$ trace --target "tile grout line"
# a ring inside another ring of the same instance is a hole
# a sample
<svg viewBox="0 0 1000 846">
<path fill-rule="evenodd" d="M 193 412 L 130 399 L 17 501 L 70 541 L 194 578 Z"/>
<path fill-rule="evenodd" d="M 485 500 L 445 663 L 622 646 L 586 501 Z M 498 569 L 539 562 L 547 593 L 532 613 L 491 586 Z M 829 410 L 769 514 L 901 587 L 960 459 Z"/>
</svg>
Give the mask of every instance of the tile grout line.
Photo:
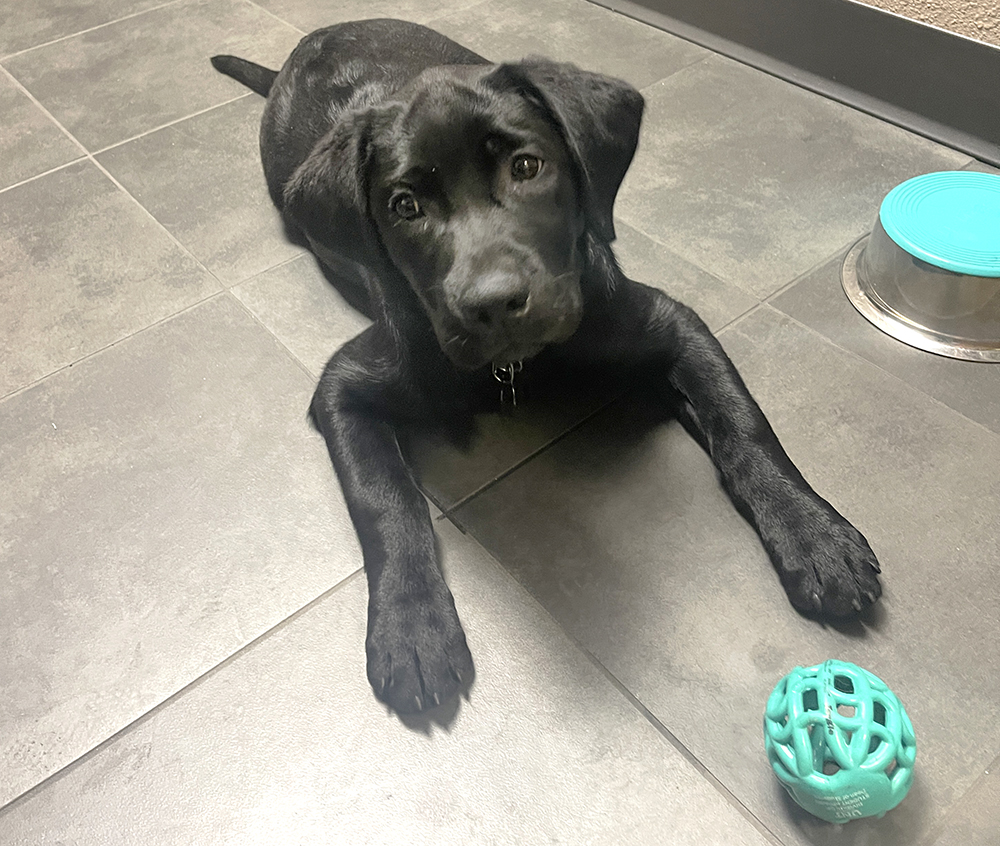
<svg viewBox="0 0 1000 846">
<path fill-rule="evenodd" d="M 16 88 L 34 104 L 50 122 L 56 126 L 70 141 L 80 149 L 84 156 L 90 157 L 90 153 L 84 145 L 60 122 L 52 114 L 27 88 L 10 70 L 0 63 L 0 70 L 6 77 L 12 81 Z M 37 176 L 23 182 L 38 178 Z"/>
<path fill-rule="evenodd" d="M 254 92 L 246 92 L 234 98 L 172 121 L 92 153 L 64 126 L 47 109 L 8 69 L 0 65 L 0 72 L 7 76 L 20 91 L 71 141 L 81 150 L 81 156 L 71 161 L 0 190 L 0 195 L 8 191 L 85 161 L 89 161 L 157 227 L 187 257 L 219 284 L 219 289 L 205 297 L 82 356 L 49 372 L 34 380 L 0 397 L 0 402 L 24 392 L 50 377 L 90 358 L 120 343 L 202 304 L 224 293 L 230 293 L 230 298 L 273 338 L 277 339 L 282 347 L 310 378 L 316 378 L 308 369 L 249 309 L 231 290 L 235 285 L 228 285 L 200 260 L 165 227 L 160 221 L 97 160 L 96 156 L 123 145 L 251 96 Z M 295 260 L 301 256 L 294 256 L 260 272 L 262 273 Z M 261 274 L 255 274 L 236 283 L 237 285 Z"/>
<path fill-rule="evenodd" d="M 225 294 L 226 289 L 210 293 L 206 296 L 154 321 L 81 356 L 71 362 L 61 365 L 26 384 L 0 396 L 0 404 L 33 388 L 52 377 L 67 370 L 84 363 L 114 347 L 122 343 L 139 336 L 189 312 Z"/>
<path fill-rule="evenodd" d="M 871 361 L 838 344 L 835 340 L 804 324 L 785 312 L 772 301 L 786 293 L 796 285 L 836 259 L 841 258 L 861 239 L 868 235 L 865 233 L 853 239 L 789 281 L 762 299 L 756 304 L 722 326 L 713 333 L 717 336 L 725 330 L 731 329 L 755 312 L 765 306 L 803 326 L 827 341 L 837 348 L 847 352 L 889 374 L 893 374 Z"/>
<path fill-rule="evenodd" d="M 0 63 L 5 62 L 9 59 L 21 56 L 34 50 L 50 46 L 100 29 L 184 2 L 186 0 L 167 0 L 167 2 L 142 10 L 74 32 L 14 52 L 0 57 Z"/>
<path fill-rule="evenodd" d="M 690 71 L 718 54 L 708 50 L 708 55 L 700 55 L 692 61 L 678 68 L 674 71 L 638 89 L 640 93 L 645 98 L 650 91 L 655 87 L 667 81 L 672 79 L 678 75 Z M 694 42 L 691 42 L 669 33 L 664 30 L 660 30 L 650 25 L 645 25 L 665 35 L 671 36 L 694 46 L 701 47 Z M 624 18 L 638 23 L 642 22 L 621 13 L 619 13 Z"/>
<path fill-rule="evenodd" d="M 104 175 L 115 186 L 138 207 L 147 218 L 168 237 L 168 239 L 199 267 L 201 268 L 219 284 L 221 291 L 229 288 L 222 279 L 199 259 L 167 229 L 165 225 L 159 221 L 153 213 L 148 209 L 100 162 L 95 158 L 94 154 L 88 153 L 88 158 Z"/>
<path fill-rule="evenodd" d="M 801 273 L 797 275 L 790 281 L 769 294 L 761 300 L 761 304 L 773 305 L 772 301 L 786 292 L 803 280 L 815 273 L 831 261 L 840 257 L 842 261 L 847 252 L 862 238 L 866 237 L 867 232 L 851 238 L 851 240 Z"/>
<path fill-rule="evenodd" d="M 301 258 L 301 256 L 296 256 L 254 275 L 232 287 L 226 289 L 225 293 L 250 319 L 253 323 L 270 337 L 276 343 L 292 362 L 307 375 L 315 386 L 319 379 L 309 368 L 287 345 L 283 340 L 268 327 L 263 322 L 258 316 L 239 296 L 234 289 L 240 285 L 276 268 L 282 267 Z"/>
<path fill-rule="evenodd" d="M 716 776 L 696 756 L 664 723 L 644 705 L 638 697 L 633 693 L 594 655 L 586 648 L 571 638 L 579 649 L 619 692 L 623 697 L 672 747 L 676 749 L 723 798 L 760 833 L 775 846 L 783 846 L 780 838 L 773 832 Z"/>
<path fill-rule="evenodd" d="M 467 535 L 486 555 L 491 563 L 508 582 L 512 583 L 532 605 L 549 619 L 557 629 L 606 679 L 635 711 L 659 733 L 669 745 L 675 749 L 735 810 L 774 846 L 783 846 L 781 841 L 739 798 L 698 759 L 690 749 L 617 678 L 612 671 L 572 634 L 566 630 L 552 614 L 474 535 L 470 535 L 448 515 L 444 514 L 437 518 L 446 517 L 463 535 Z"/>
<path fill-rule="evenodd" d="M 0 65 L 0 69 L 31 102 L 83 152 L 83 156 L 48 173 L 52 173 L 88 160 L 95 167 L 130 201 L 140 210 L 142 215 L 156 227 L 185 256 L 218 284 L 218 290 L 196 302 L 122 337 L 87 355 L 80 358 L 1 398 L 5 399 L 34 385 L 51 375 L 88 358 L 92 355 L 120 342 L 185 311 L 229 289 L 222 279 L 199 259 L 142 204 L 85 146 L 6 68 Z M 18 184 L 22 185 L 40 178 L 46 174 L 42 174 Z M 227 104 L 223 103 L 197 113 L 201 114 Z M 244 94 L 227 102 L 235 102 L 250 94 Z M 173 122 L 178 123 L 194 115 L 190 115 Z"/>
<path fill-rule="evenodd" d="M 720 327 L 712 333 L 718 338 L 724 331 L 734 328 L 745 319 L 766 305 L 782 314 L 785 314 L 770 301 L 786 292 L 804 279 L 811 275 L 838 256 L 843 255 L 858 239 L 854 239 L 846 246 L 839 249 L 827 257 L 801 273 L 755 304 Z"/>
<path fill-rule="evenodd" d="M 898 384 L 918 393 L 936 406 L 958 416 L 992 438 L 1000 438 L 1000 433 L 991 430 L 986 425 L 974 420 L 945 402 L 929 394 L 916 385 L 909 382 L 856 352 L 839 344 L 836 340 L 828 337 L 809 325 L 805 324 L 769 303 L 761 303 L 765 306 L 784 319 L 789 321 L 854 359 L 855 361 L 874 368 Z M 970 363 L 974 366 L 981 366 L 977 363 Z"/>
<path fill-rule="evenodd" d="M 31 183 L 37 180 L 63 170 L 88 159 L 87 154 L 81 154 L 80 156 L 62 164 L 51 168 L 47 170 L 0 189 L 0 195 L 12 190 Z"/>
<path fill-rule="evenodd" d="M 736 316 L 722 326 L 716 331 L 712 333 L 717 339 L 721 340 L 722 333 L 733 329 L 752 315 L 760 310 L 764 304 L 760 302 L 758 302 L 740 314 Z"/>
<path fill-rule="evenodd" d="M 98 743 L 0 807 L 0 816 L 28 801 L 51 784 L 68 775 L 80 765 L 104 751 L 133 729 L 149 721 L 162 711 L 271 637 L 283 630 L 322 602 L 363 576 L 363 568 L 358 568 L 241 646 L 221 660 L 189 681 Z"/>
<path fill-rule="evenodd" d="M 83 355 L 71 362 L 61 365 L 26 384 L 0 396 L 0 404 L 33 388 L 52 377 L 62 372 L 89 360 L 124 342 L 139 336 L 202 306 L 211 301 L 229 295 L 230 299 L 286 351 L 295 363 L 313 380 L 317 378 L 294 354 L 290 352 L 276 335 L 260 322 L 257 318 L 231 289 L 274 269 L 298 260 L 302 256 L 293 256 L 246 279 L 231 287 L 224 287 L 157 319 L 152 322 Z"/>
<path fill-rule="evenodd" d="M 37 174 L 31 176 L 5 187 L 0 187 L 0 194 L 30 183 L 85 160 L 93 160 L 97 157 L 132 142 L 140 140 L 168 128 L 176 126 L 190 119 L 198 117 L 237 102 L 248 97 L 253 96 L 253 92 L 246 92 L 230 99 L 157 126 L 131 137 L 115 142 L 92 153 L 67 129 L 14 77 L 0 65 L 0 72 L 4 72 L 46 117 L 73 143 L 78 147 L 81 153 L 78 157 Z"/>
<path fill-rule="evenodd" d="M 494 477 L 447 507 L 435 501 L 429 491 L 420 488 L 442 512 L 437 519 L 448 518 L 465 534 L 465 529 L 456 521 L 455 512 L 466 505 L 474 499 L 500 483 L 534 459 L 569 436 L 627 394 L 626 391 L 608 400 L 534 450 Z"/>
<path fill-rule="evenodd" d="M 253 0 L 246 0 L 246 2 L 275 20 L 293 29 L 304 36 L 308 33 L 302 29 L 281 17 L 279 15 L 263 6 Z"/>
<path fill-rule="evenodd" d="M 95 151 L 91 155 L 95 157 L 116 149 L 129 143 L 140 140 L 161 131 L 178 125 L 186 121 L 206 114 L 254 95 L 253 91 L 245 91 L 244 93 L 222 102 L 191 113 L 144 131 L 135 135 L 110 144 Z"/>
<path fill-rule="evenodd" d="M 760 297 L 736 283 L 725 279 L 714 272 L 681 254 L 658 238 L 655 234 L 647 232 L 637 223 L 631 221 L 624 217 L 617 216 L 617 220 L 636 232 L 673 257 L 704 274 L 720 284 L 733 286 L 740 292 L 750 298 L 760 302 Z M 670 296 L 670 291 L 663 291 Z M 615 251 L 614 242 L 611 249 Z"/>
</svg>

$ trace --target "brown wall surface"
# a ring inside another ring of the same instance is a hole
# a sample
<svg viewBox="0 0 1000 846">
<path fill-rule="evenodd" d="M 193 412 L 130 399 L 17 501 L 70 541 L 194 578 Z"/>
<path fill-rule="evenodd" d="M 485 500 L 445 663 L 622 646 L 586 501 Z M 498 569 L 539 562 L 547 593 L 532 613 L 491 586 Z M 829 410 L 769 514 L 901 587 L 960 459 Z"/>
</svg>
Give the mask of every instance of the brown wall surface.
<svg viewBox="0 0 1000 846">
<path fill-rule="evenodd" d="M 861 0 L 867 5 L 884 10 L 1000 47 L 1000 0 Z"/>
</svg>

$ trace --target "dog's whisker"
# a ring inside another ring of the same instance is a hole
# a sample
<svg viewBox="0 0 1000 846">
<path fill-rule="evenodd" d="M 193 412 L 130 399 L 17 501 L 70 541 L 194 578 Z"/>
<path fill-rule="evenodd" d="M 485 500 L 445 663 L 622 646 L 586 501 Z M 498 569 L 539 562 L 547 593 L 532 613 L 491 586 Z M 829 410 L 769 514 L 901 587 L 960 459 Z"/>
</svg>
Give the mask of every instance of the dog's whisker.
<svg viewBox="0 0 1000 846">
<path fill-rule="evenodd" d="M 461 347 L 465 346 L 470 342 L 468 336 L 460 336 L 456 335 L 443 342 L 443 347 L 449 347 L 457 343 Z"/>
</svg>

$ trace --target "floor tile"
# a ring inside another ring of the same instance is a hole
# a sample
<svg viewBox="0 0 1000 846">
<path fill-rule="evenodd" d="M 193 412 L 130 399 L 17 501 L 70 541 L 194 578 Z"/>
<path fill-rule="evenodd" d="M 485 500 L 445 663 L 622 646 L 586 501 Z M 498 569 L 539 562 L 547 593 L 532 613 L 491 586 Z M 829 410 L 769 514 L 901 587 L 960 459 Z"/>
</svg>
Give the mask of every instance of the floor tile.
<svg viewBox="0 0 1000 846">
<path fill-rule="evenodd" d="M 0 679 L 13 680 L 0 704 L 0 807 L 77 758 L 358 568 L 361 556 L 320 437 L 309 427 L 305 416 L 313 381 L 237 302 L 223 294 L 0 403 L 0 463 L 4 478 L 0 524 L 0 573 Z"/>
<path fill-rule="evenodd" d="M 245 89 L 213 70 L 207 59 L 216 53 L 232 53 L 273 67 L 281 64 L 302 35 L 246 0 L 184 0 L 11 58 L 4 63 L 8 70 L 78 139 L 92 152 L 239 96 Z"/>
<path fill-rule="evenodd" d="M 983 162 L 976 160 L 974 160 L 962 169 L 985 173 L 1000 174 L 1000 169 L 997 168 Z"/>
<path fill-rule="evenodd" d="M 0 276 L 5 280 L 0 297 L 0 394 L 1 397 L 220 290 L 219 283 L 169 238 L 153 220 L 87 160 L 0 193 Z"/>
<path fill-rule="evenodd" d="M 614 245 L 616 256 L 625 274 L 636 281 L 662 289 L 672 297 L 695 309 L 708 326 L 715 332 L 756 305 L 757 300 L 735 285 L 714 276 L 682 259 L 660 244 L 627 224 L 616 222 L 617 239 Z"/>
<path fill-rule="evenodd" d="M 445 523 L 440 526 L 445 561 L 478 666 L 470 701 L 411 730 L 376 704 L 365 678 L 363 663 L 365 585 L 356 577 L 96 753 L 0 816 L 4 841 L 37 845 L 71 842 L 261 844 L 310 842 L 445 844 L 555 843 L 656 844 L 669 831 L 671 844 L 762 844 L 769 842 L 646 721 L 540 609 L 478 547 Z"/>
<path fill-rule="evenodd" d="M 7 187 L 79 158 L 83 155 L 81 149 L 54 124 L 7 75 L 0 71 L 0 112 L 4 117 L 0 130 L 0 190 Z"/>
<path fill-rule="evenodd" d="M 449 509 L 487 485 L 495 481 L 558 439 L 574 426 L 598 410 L 613 398 L 613 394 L 595 394 L 589 397 L 565 396 L 549 402 L 537 396 L 521 403 L 513 414 L 482 414 L 475 417 L 475 429 L 470 444 L 458 444 L 441 435 L 422 433 L 402 438 L 403 447 L 424 490 L 440 508 Z"/>
<path fill-rule="evenodd" d="M 233 292 L 269 331 L 274 334 L 317 379 L 330 358 L 345 342 L 365 329 L 371 322 L 348 305 L 322 273 L 316 259 L 310 255 L 304 255 L 258 275 L 233 288 Z"/>
<path fill-rule="evenodd" d="M 436 17 L 474 4 L 482 0 L 257 0 L 257 4 L 305 32 L 347 21 L 381 18 L 392 18 L 424 23 Z"/>
<path fill-rule="evenodd" d="M 98 160 L 200 261 L 226 284 L 234 284 L 305 251 L 290 242 L 268 194 L 260 160 L 258 133 L 265 100 L 254 94 L 123 144 L 97 156 Z"/>
<path fill-rule="evenodd" d="M 1000 439 L 870 364 L 827 344 L 809 330 L 763 306 L 724 331 L 721 336 L 791 455 L 812 483 L 867 535 L 883 564 L 885 597 L 864 624 L 823 628 L 791 610 L 753 532 L 741 521 L 720 490 L 709 461 L 677 426 L 657 426 L 649 415 L 624 405 L 604 413 L 457 511 L 456 519 L 532 592 L 563 627 L 594 655 L 784 843 L 911 844 L 928 832 L 1000 750 L 1000 730 L 992 707 L 982 708 L 981 681 L 1000 672 L 1000 621 L 995 573 L 1000 547 L 994 528 L 999 489 Z M 903 806 L 880 821 L 855 822 L 841 832 L 792 807 L 765 762 L 760 725 L 764 702 L 776 682 L 793 667 L 832 657 L 854 661 L 884 678 L 903 700 L 916 726 L 918 745 L 917 782 Z"/>
<path fill-rule="evenodd" d="M 561 61 L 571 61 L 587 69 L 623 78 L 637 87 L 644 87 L 710 55 L 707 50 L 644 25 L 597 5 L 566 0 L 487 0 L 460 11 L 435 18 L 429 25 L 493 61 L 515 60 L 530 55 L 542 55 Z"/>
<path fill-rule="evenodd" d="M 841 270 L 845 256 L 841 255 L 799 281 L 770 301 L 771 305 L 812 328 L 836 344 L 861 356 L 996 433 L 1000 433 L 1000 366 L 989 363 L 968 362 L 936 355 L 913 348 L 880 331 L 853 307 L 841 288 Z"/>
<path fill-rule="evenodd" d="M 933 840 L 933 846 L 994 846 L 1000 831 L 1000 757 L 991 764 L 988 772 L 982 775 L 978 782 L 961 800 L 953 813 L 949 818 L 944 832 L 941 837 Z"/>
<path fill-rule="evenodd" d="M 165 0 L 36 0 L 30 3 L 12 1 L 4 4 L 3 13 L 3 22 L 0 26 L 0 57 L 24 50 L 165 4 Z"/>
<path fill-rule="evenodd" d="M 727 59 L 712 56 L 644 90 L 648 103 L 637 157 L 618 197 L 617 216 L 694 264 L 762 299 L 810 269 L 870 228 L 882 197 L 898 182 L 926 171 L 962 167 L 970 157 L 937 145 L 834 102 Z"/>
</svg>

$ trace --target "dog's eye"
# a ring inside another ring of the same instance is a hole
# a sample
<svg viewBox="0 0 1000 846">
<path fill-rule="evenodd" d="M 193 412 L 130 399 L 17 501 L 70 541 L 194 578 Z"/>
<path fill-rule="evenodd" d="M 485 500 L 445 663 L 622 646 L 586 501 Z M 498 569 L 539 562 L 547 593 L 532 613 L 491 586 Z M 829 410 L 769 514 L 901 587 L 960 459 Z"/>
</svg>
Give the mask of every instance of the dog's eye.
<svg viewBox="0 0 1000 846">
<path fill-rule="evenodd" d="M 404 220 L 412 220 L 421 216 L 423 212 L 415 197 L 411 193 L 405 192 L 394 195 L 390 201 L 390 207 L 393 213 Z"/>
<path fill-rule="evenodd" d="M 517 181 L 524 181 L 532 179 L 536 177 L 540 171 L 542 166 L 542 160 L 535 156 L 527 154 L 519 154 L 512 159 L 511 168 L 511 176 Z"/>
</svg>

